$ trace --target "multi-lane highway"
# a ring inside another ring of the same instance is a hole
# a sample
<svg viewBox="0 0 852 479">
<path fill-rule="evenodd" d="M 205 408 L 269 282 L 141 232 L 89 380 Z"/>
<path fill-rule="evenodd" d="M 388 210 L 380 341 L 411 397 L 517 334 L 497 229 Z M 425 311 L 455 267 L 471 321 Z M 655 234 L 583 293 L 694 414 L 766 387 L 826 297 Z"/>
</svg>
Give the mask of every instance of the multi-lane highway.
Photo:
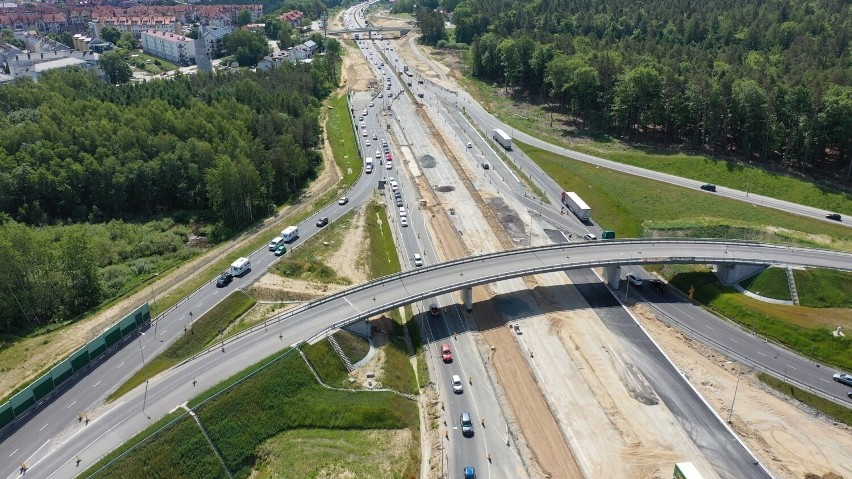
<svg viewBox="0 0 852 479">
<path fill-rule="evenodd" d="M 210 352 L 182 368 L 167 372 L 111 406 L 99 405 L 104 397 L 183 332 L 183 326 L 200 316 L 232 290 L 249 285 L 277 259 L 264 248 L 251 255 L 253 270 L 224 289 L 209 283 L 163 316 L 154 328 L 108 359 L 54 401 L 26 420 L 0 443 L 0 477 L 18 477 L 17 465 L 24 461 L 30 465 L 29 477 L 72 477 L 78 470 L 72 460 L 78 454 L 87 465 L 148 424 L 210 385 L 250 363 L 281 348 L 319 333 L 332 324 L 417 301 L 422 312 L 430 303 L 451 304 L 452 298 L 440 296 L 461 287 L 509 277 L 507 270 L 529 274 L 552 270 L 543 265 L 551 260 L 558 270 L 597 264 L 637 264 L 657 261 L 673 253 L 705 262 L 739 259 L 757 262 L 797 263 L 837 267 L 838 257 L 831 256 L 829 261 L 809 250 L 765 248 L 747 244 L 731 245 L 722 253 L 723 243 L 702 244 L 700 250 L 691 246 L 675 252 L 670 245 L 643 245 L 640 252 L 627 241 L 620 251 L 613 242 L 608 252 L 590 246 L 515 257 L 506 265 L 509 255 L 476 263 L 455 263 L 445 269 L 429 268 L 438 256 L 417 206 L 420 197 L 398 166 L 405 154 L 398 146 L 423 155 L 429 147 L 405 138 L 428 136 L 416 120 L 415 107 L 398 75 L 402 62 L 392 50 L 377 51 L 377 42 L 365 42 L 362 50 L 377 72 L 390 79 L 390 91 L 382 79 L 382 96 L 352 96 L 356 118 L 361 110 L 369 110 L 364 119 L 368 136 L 358 135 L 366 155 L 375 151 L 382 138 L 388 138 L 394 159 L 391 169 L 377 163 L 373 174 L 364 176 L 348 193 L 348 205 L 332 204 L 300 225 L 301 235 L 290 247 L 296 246 L 317 232 L 313 219 L 325 215 L 333 221 L 351 209 L 364 203 L 375 191 L 379 180 L 393 176 L 398 183 L 402 201 L 408 212 L 408 227 L 400 224 L 396 199 L 389 186 L 380 192 L 388 207 L 406 269 L 421 270 L 422 275 L 412 274 L 370 289 L 356 289 L 346 294 L 346 304 L 330 301 L 286 315 L 267 329 L 229 342 L 224 351 Z M 452 307 L 425 325 L 434 377 L 447 404 L 447 423 L 457 437 L 448 456 L 448 470 L 457 471 L 466 463 L 493 477 L 519 477 L 520 460 L 514 451 L 492 465 L 485 461 L 486 452 L 506 440 L 496 428 L 477 431 L 473 438 L 463 440 L 457 426 L 459 411 L 470 412 L 476 421 L 482 410 L 500 411 L 495 399 L 485 388 L 466 388 L 462 394 L 453 394 L 448 379 L 453 375 L 483 379 L 486 375 L 468 334 L 453 339 L 450 332 L 465 332 L 465 323 Z M 749 357 L 819 390 L 842 396 L 846 390 L 829 380 L 832 370 L 815 367 L 796 355 L 764 343 L 671 296 L 647 295 L 649 299 L 678 321 L 728 347 L 752 350 Z M 466 111 L 479 127 L 469 124 L 457 102 L 467 100 L 425 83 L 412 89 L 442 100 L 440 113 L 457 124 L 461 146 L 470 141 L 475 147 L 466 150 L 474 164 L 480 163 L 477 151 L 494 167 L 486 173 L 511 178 L 512 173 L 493 151 L 494 143 L 477 133 L 500 125 L 474 103 L 465 101 Z M 588 268 L 569 273 L 589 303 L 596 307 L 605 323 L 635 347 L 635 357 L 660 355 L 643 334 L 630 333 L 626 315 Z M 676 406 L 687 396 L 677 372 L 660 369 L 663 359 L 655 357 L 646 361 L 635 359 L 676 417 L 695 416 L 695 410 Z M 579 235 L 591 228 L 528 199 L 524 205 L 538 211 L 564 231 Z M 716 448 L 718 458 L 710 461 L 735 478 L 738 470 L 723 465 L 747 457 L 747 453 Z M 524 166 L 557 203 L 560 189 L 530 162 Z M 455 361 L 443 365 L 438 349 L 444 341 L 452 345 Z M 793 209 L 769 198 L 770 206 L 822 218 L 825 212 Z M 523 184 L 511 180 L 504 182 L 511 192 L 524 198 Z M 77 423 L 77 411 L 86 412 L 93 420 L 87 425 Z M 411 129 L 394 140 L 387 135 L 389 124 L 394 130 Z M 705 432 L 693 431 L 693 441 L 702 446 Z M 672 182 L 692 188 L 699 183 L 675 178 Z M 549 149 L 553 148 L 516 133 L 523 141 Z M 422 255 L 425 267 L 414 265 L 414 253 Z M 702 418 L 700 422 L 712 430 L 720 425 Z M 512 153 L 517 162 L 529 161 L 519 152 Z M 355 22 L 359 15 L 356 9 L 349 19 Z M 702 449 L 714 453 L 712 443 Z M 719 194 L 736 194 L 720 188 Z M 615 169 L 622 165 L 603 165 Z M 379 72 L 382 61 L 388 64 Z M 754 344 L 741 340 L 750 337 Z"/>
</svg>

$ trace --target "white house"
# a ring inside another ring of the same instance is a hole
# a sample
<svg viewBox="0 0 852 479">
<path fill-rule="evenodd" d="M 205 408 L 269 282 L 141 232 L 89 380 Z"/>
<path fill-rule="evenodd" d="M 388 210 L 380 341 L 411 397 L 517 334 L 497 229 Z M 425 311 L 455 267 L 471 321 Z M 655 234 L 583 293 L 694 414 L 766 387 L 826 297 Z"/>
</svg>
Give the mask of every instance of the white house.
<svg viewBox="0 0 852 479">
<path fill-rule="evenodd" d="M 188 37 L 179 34 L 152 30 L 146 30 L 141 36 L 143 51 L 154 56 L 156 56 L 178 64 L 191 64 L 195 63 L 196 55 L 195 41 Z"/>
</svg>

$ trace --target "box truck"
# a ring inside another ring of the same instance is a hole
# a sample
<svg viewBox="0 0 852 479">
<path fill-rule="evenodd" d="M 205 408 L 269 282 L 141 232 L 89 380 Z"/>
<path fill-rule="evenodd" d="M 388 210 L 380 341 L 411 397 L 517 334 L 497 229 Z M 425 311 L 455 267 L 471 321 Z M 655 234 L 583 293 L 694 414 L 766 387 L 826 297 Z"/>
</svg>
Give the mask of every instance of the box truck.
<svg viewBox="0 0 852 479">
<path fill-rule="evenodd" d="M 562 203 L 581 220 L 590 220 L 591 214 L 591 209 L 576 193 L 562 191 Z"/>
<path fill-rule="evenodd" d="M 507 150 L 512 150 L 512 138 L 508 135 L 501 129 L 493 129 L 493 139 L 496 141 Z"/>
<path fill-rule="evenodd" d="M 366 165 L 365 170 L 367 174 L 368 174 L 372 173 L 373 167 L 373 159 L 368 157 L 365 161 L 366 161 Z"/>
<path fill-rule="evenodd" d="M 289 226 L 282 231 L 280 236 L 281 236 L 285 242 L 290 242 L 296 239 L 299 235 L 299 231 L 297 226 Z"/>
</svg>

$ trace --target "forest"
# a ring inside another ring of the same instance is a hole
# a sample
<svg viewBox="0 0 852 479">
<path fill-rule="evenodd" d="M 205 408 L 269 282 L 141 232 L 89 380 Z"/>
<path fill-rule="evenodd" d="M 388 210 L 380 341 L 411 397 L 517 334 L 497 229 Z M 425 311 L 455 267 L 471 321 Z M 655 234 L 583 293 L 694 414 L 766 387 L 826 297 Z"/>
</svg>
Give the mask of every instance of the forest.
<svg viewBox="0 0 852 479">
<path fill-rule="evenodd" d="M 811 2 L 722 0 L 647 1 L 611 0 L 461 0 L 453 11 L 455 43 L 470 46 L 467 60 L 471 76 L 493 83 L 532 102 L 541 101 L 570 116 L 573 128 L 581 135 L 601 133 L 634 142 L 653 143 L 768 163 L 838 182 L 850 182 L 852 154 L 852 3 L 842 0 L 816 0 Z"/>
<path fill-rule="evenodd" d="M 319 112 L 322 100 L 339 84 L 339 59 L 332 55 L 317 57 L 311 65 L 286 65 L 268 72 L 237 71 L 229 74 L 184 76 L 138 84 L 109 85 L 80 69 L 45 74 L 37 83 L 27 80 L 0 87 L 0 260 L 7 270 L 0 278 L 0 333 L 28 331 L 48 323 L 71 320 L 108 298 L 121 293 L 128 283 L 161 270 L 194 254 L 187 246 L 189 233 L 204 235 L 206 241 L 217 242 L 268 215 L 276 206 L 296 197 L 321 165 Z"/>
</svg>

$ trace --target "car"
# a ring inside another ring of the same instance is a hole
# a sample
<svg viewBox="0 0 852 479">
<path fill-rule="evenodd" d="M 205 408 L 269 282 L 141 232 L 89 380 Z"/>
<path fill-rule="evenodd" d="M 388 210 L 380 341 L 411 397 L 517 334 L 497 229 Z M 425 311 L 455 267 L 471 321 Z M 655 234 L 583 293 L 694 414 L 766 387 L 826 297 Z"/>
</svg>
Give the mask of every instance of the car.
<svg viewBox="0 0 852 479">
<path fill-rule="evenodd" d="M 371 107 L 375 106 L 374 105 L 374 104 L 373 102 L 369 102 L 368 106 Z"/>
<path fill-rule="evenodd" d="M 852 375 L 841 373 L 835 373 L 833 376 L 833 380 L 840 383 L 848 386 L 852 386 Z"/>
<path fill-rule="evenodd" d="M 449 346 L 446 342 L 441 345 L 441 354 L 442 360 L 446 363 L 451 362 L 453 361 L 453 357 Z"/>
<path fill-rule="evenodd" d="M 830 213 L 832 214 L 827 214 L 824 216 L 828 219 L 830 219 L 836 221 L 842 221 L 841 215 L 836 213 Z"/>
<path fill-rule="evenodd" d="M 365 146 L 369 147 L 371 146 L 371 142 L 368 138 L 365 142 Z"/>
<path fill-rule="evenodd" d="M 416 95 L 420 98 L 424 98 L 424 94 L 421 92 L 420 92 Z"/>
<path fill-rule="evenodd" d="M 422 266 L 423 264 L 422 256 L 420 254 L 416 253 L 415 253 L 413 257 L 414 262 L 415 266 Z"/>
<path fill-rule="evenodd" d="M 411 87 L 412 86 L 412 82 L 410 81 L 408 81 L 407 86 Z"/>
<path fill-rule="evenodd" d="M 379 98 L 383 98 L 384 96 L 383 92 L 380 92 L 378 96 Z"/>
<path fill-rule="evenodd" d="M 365 130 L 363 130 L 362 135 L 362 136 L 366 138 L 368 135 L 367 131 Z"/>
<path fill-rule="evenodd" d="M 481 165 L 484 170 L 488 170 L 490 169 L 490 165 L 486 162 L 481 163 Z"/>
<path fill-rule="evenodd" d="M 376 150 L 375 155 L 374 155 L 376 159 L 380 159 L 381 157 L 381 152 L 378 150 Z"/>
<path fill-rule="evenodd" d="M 667 290 L 667 283 L 658 279 L 653 279 L 649 281 L 650 285 L 655 289 L 660 292 L 666 292 Z"/>
<path fill-rule="evenodd" d="M 317 219 L 316 224 L 317 227 L 322 227 L 326 226 L 329 222 L 329 221 L 328 217 L 322 217 Z"/>
<path fill-rule="evenodd" d="M 396 198 L 396 203 L 397 207 L 401 207 L 403 206 L 403 202 L 401 198 Z"/>
<path fill-rule="evenodd" d="M 452 378 L 452 384 L 453 392 L 457 394 L 459 394 L 463 392 L 463 384 L 459 375 L 453 375 Z"/>
<path fill-rule="evenodd" d="M 382 139 L 382 144 L 383 146 L 387 146 L 388 144 L 386 139 Z"/>
<path fill-rule="evenodd" d="M 643 282 L 641 278 L 639 278 L 632 273 L 628 273 L 626 276 L 626 279 L 635 286 L 642 286 Z"/>
<path fill-rule="evenodd" d="M 218 278 L 216 284 L 217 287 L 224 287 L 228 285 L 232 281 L 233 277 L 233 275 L 229 272 L 223 272 Z"/>
<path fill-rule="evenodd" d="M 431 303 L 429 308 L 430 310 L 430 314 L 435 317 L 439 316 L 440 312 L 440 310 L 437 304 L 435 303 Z"/>
<path fill-rule="evenodd" d="M 468 147 L 466 148 L 472 148 L 473 146 L 472 142 L 467 142 L 466 146 Z"/>
<path fill-rule="evenodd" d="M 708 183 L 707 183 L 700 186 L 700 189 L 711 192 L 716 192 L 716 185 Z"/>
<path fill-rule="evenodd" d="M 463 471 L 463 475 L 464 479 L 476 479 L 475 467 L 471 466 L 466 466 Z"/>
<path fill-rule="evenodd" d="M 463 412 L 460 416 L 460 422 L 463 436 L 474 436 L 474 431 L 473 424 L 470 416 L 468 412 Z"/>
<path fill-rule="evenodd" d="M 391 176 L 388 176 L 386 180 L 389 183 L 395 183 L 395 178 Z"/>
<path fill-rule="evenodd" d="M 401 192 L 397 191 L 394 191 L 394 196 L 396 199 L 400 199 L 401 197 Z"/>
<path fill-rule="evenodd" d="M 597 239 L 597 238 L 594 234 L 588 233 L 590 234 L 585 234 L 583 237 L 583 239 L 589 241 L 593 241 Z"/>
<path fill-rule="evenodd" d="M 285 245 L 282 244 L 275 249 L 274 254 L 276 256 L 280 256 L 286 253 L 287 250 Z"/>
<path fill-rule="evenodd" d="M 424 80 L 420 79 L 422 80 L 418 80 L 418 84 L 424 84 Z"/>
<path fill-rule="evenodd" d="M 347 204 L 349 200 L 348 197 L 344 196 L 338 200 L 338 204 L 341 205 L 345 205 Z"/>
<path fill-rule="evenodd" d="M 406 217 L 401 217 L 400 220 L 400 225 L 403 227 L 407 227 L 408 225 L 408 221 Z"/>
<path fill-rule="evenodd" d="M 377 134 L 373 134 L 372 139 L 375 140 L 373 141 L 378 140 Z"/>
</svg>

